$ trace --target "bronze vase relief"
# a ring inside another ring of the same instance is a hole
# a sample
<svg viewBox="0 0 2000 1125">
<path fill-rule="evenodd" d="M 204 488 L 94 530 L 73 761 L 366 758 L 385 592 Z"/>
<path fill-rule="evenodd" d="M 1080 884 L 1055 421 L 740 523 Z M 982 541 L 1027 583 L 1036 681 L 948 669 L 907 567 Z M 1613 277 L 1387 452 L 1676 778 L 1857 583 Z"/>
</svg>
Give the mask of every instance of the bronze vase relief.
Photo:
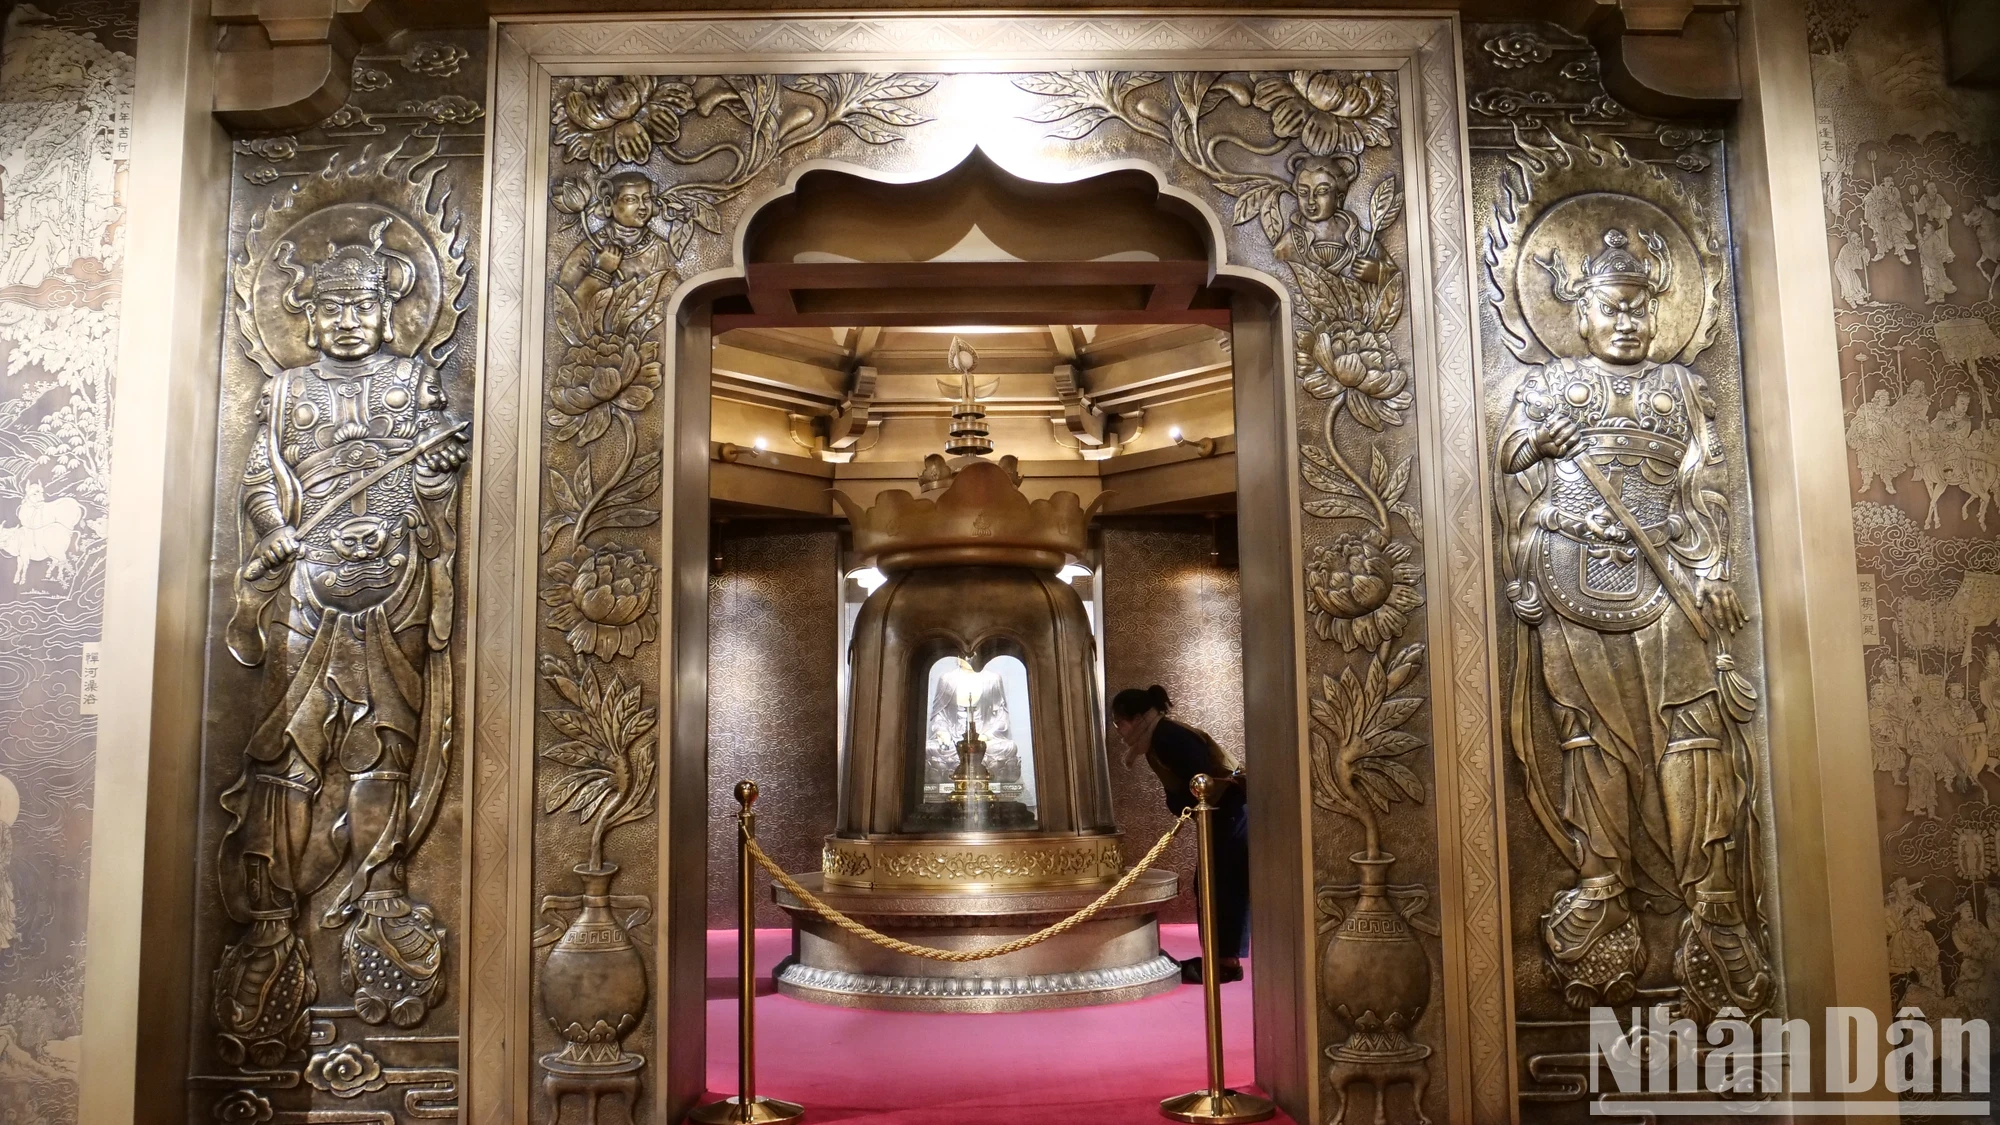
<svg viewBox="0 0 2000 1125">
<path fill-rule="evenodd" d="M 649 988 L 644 959 L 630 933 L 652 916 L 651 899 L 642 895 L 613 895 L 610 889 L 620 866 L 605 859 L 605 836 L 616 827 L 649 817 L 657 784 L 654 734 L 656 710 L 639 707 L 640 690 L 580 652 L 574 664 L 547 657 L 541 674 L 570 706 L 545 709 L 550 723 L 571 737 L 544 749 L 541 756 L 566 768 L 544 804 L 547 813 L 575 812 L 590 828 L 586 862 L 573 866 L 583 893 L 543 897 L 540 914 L 549 922 L 535 933 L 535 945 L 550 947 L 537 975 L 542 1009 L 564 1046 L 540 1059 L 552 1100 L 570 1092 L 584 1097 L 594 1118 L 597 1102 L 608 1093 L 622 1094 L 629 1106 L 636 1101 L 644 1056 L 623 1050 L 623 1042 L 646 1017 Z"/>
<path fill-rule="evenodd" d="M 544 1006 L 548 1019 L 565 1041 L 563 1051 L 542 1060 L 550 1071 L 623 1073 L 643 1065 L 643 1058 L 622 1052 L 621 1041 L 643 1017 L 649 992 L 644 960 L 616 911 L 650 912 L 647 900 L 638 896 L 613 896 L 609 890 L 619 867 L 608 863 L 601 868 L 579 865 L 574 869 L 584 888 L 580 896 L 549 896 L 543 903 L 544 915 L 576 908 L 579 913 L 561 932 L 543 965 Z"/>
<path fill-rule="evenodd" d="M 1413 933 L 1410 915 L 1429 899 L 1422 887 L 1391 887 L 1387 880 L 1394 856 L 1358 853 L 1351 857 L 1361 877 L 1358 886 L 1322 889 L 1321 909 L 1341 919 L 1321 958 L 1321 987 L 1345 1040 L 1326 1049 L 1330 1081 L 1339 1099 L 1334 1125 L 1345 1120 L 1349 1086 L 1359 1083 L 1374 1087 L 1380 1121 L 1386 1087 L 1399 1081 L 1412 1085 L 1412 1105 L 1420 1122 L 1428 1120 L 1422 1109 L 1431 1047 L 1410 1040 L 1409 1035 L 1431 1000 L 1431 957 Z M 1351 893 L 1356 901 L 1342 916 L 1335 901 Z M 1410 905 L 1399 908 L 1397 896 Z"/>
</svg>

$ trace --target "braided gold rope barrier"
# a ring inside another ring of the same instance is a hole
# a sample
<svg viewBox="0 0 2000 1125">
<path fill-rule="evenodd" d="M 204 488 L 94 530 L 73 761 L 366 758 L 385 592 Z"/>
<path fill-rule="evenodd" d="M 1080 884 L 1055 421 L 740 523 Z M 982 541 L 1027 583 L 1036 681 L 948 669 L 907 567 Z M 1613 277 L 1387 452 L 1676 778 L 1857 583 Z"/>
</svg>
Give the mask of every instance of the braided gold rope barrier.
<svg viewBox="0 0 2000 1125">
<path fill-rule="evenodd" d="M 887 936 L 851 918 L 814 896 L 767 856 L 750 833 L 742 834 L 750 855 L 771 875 L 772 879 L 809 908 L 837 926 L 880 947 L 903 954 L 941 962 L 968 963 L 997 957 L 1037 945 L 1092 919 L 1157 862 L 1195 810 L 1190 807 L 1135 866 L 1128 870 L 1108 891 L 1076 913 L 1033 934 L 996 945 L 966 950 L 945 950 L 907 942 Z"/>
</svg>

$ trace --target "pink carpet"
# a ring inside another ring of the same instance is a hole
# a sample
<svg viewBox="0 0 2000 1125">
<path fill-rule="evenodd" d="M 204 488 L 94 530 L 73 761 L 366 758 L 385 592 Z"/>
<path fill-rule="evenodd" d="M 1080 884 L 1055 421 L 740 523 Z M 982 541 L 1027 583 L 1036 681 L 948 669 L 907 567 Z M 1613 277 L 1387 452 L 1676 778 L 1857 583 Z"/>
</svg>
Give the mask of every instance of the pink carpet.
<svg viewBox="0 0 2000 1125">
<path fill-rule="evenodd" d="M 757 940 L 759 1093 L 805 1104 L 808 1124 L 884 1125 L 1158 1125 L 1160 1099 L 1203 1087 L 1206 1080 L 1201 990 L 1193 985 L 1127 1004 L 1046 1012 L 979 1015 L 857 1011 L 805 1003 L 772 993 L 769 974 L 790 948 L 787 930 L 761 930 Z M 736 1092 L 735 932 L 708 933 L 708 1085 L 719 1094 Z M 1254 1073 L 1249 983 L 1224 986 L 1225 1074 L 1235 1088 L 1251 1087 Z M 1198 952 L 1193 926 L 1162 926 L 1164 949 L 1178 958 Z"/>
</svg>

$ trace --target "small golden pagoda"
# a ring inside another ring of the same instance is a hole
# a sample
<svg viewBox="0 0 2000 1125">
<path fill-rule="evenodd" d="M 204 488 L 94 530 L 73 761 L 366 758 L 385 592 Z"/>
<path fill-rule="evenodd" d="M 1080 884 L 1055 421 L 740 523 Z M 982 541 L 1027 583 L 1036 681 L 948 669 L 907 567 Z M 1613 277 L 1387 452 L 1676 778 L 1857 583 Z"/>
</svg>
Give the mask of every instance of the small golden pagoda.
<svg viewBox="0 0 2000 1125">
<path fill-rule="evenodd" d="M 825 840 L 822 869 L 799 880 L 828 904 L 888 935 L 947 950 L 980 947 L 1032 933 L 1090 903 L 1125 871 L 1112 806 L 1092 631 L 1081 599 L 1058 572 L 1085 552 L 1090 513 L 1072 492 L 1030 502 L 1006 468 L 968 458 L 935 500 L 890 490 L 867 509 L 835 493 L 852 524 L 855 553 L 887 576 L 859 610 L 851 653 L 847 749 L 842 761 L 836 831 Z M 905 1010 L 1007 1011 L 1115 1002 L 1174 987 L 1179 969 L 1159 948 L 1155 909 L 1176 892 L 1173 874 L 1148 871 L 1104 913 L 1042 944 L 990 960 L 952 965 L 887 951 L 836 928 L 778 890 L 794 921 L 794 953 L 778 968 L 778 988 L 790 996 L 848 1006 Z"/>
</svg>

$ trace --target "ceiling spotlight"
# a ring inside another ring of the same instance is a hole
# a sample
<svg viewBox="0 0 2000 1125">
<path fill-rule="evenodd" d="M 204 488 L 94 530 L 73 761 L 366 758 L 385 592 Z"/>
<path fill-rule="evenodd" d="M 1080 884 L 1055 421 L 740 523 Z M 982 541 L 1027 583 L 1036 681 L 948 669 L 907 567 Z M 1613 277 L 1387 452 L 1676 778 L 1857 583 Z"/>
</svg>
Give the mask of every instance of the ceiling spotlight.
<svg viewBox="0 0 2000 1125">
<path fill-rule="evenodd" d="M 767 448 L 767 442 L 764 437 L 760 436 L 754 439 L 753 444 L 754 449 L 760 453 L 766 452 Z"/>
</svg>

